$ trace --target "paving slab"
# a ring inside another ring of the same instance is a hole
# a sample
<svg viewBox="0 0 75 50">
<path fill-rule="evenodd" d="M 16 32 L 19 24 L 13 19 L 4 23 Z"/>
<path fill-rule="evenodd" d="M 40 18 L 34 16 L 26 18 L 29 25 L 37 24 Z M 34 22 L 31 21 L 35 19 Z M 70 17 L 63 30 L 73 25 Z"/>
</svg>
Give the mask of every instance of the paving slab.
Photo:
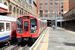
<svg viewBox="0 0 75 50">
<path fill-rule="evenodd" d="M 49 32 L 49 37 L 48 46 L 47 50 L 75 50 L 75 34 L 70 33 L 72 32 L 62 30 L 60 29 L 52 30 L 54 29 L 50 27 Z M 73 33 L 74 33 L 74 32 L 73 31 Z"/>
</svg>

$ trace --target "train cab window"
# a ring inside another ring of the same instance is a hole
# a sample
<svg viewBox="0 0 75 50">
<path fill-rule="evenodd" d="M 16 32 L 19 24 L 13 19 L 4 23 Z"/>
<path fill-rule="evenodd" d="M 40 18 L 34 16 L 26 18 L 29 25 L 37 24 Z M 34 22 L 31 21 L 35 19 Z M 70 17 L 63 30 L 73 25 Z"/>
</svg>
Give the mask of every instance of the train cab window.
<svg viewBox="0 0 75 50">
<path fill-rule="evenodd" d="M 23 19 L 29 19 L 29 16 L 23 16 Z"/>
<path fill-rule="evenodd" d="M 20 19 L 17 19 L 17 32 L 19 33 L 23 33 L 22 29 L 23 31 L 23 25 L 22 18 L 18 18 Z"/>
<path fill-rule="evenodd" d="M 24 24 L 24 31 L 28 31 L 28 21 L 25 21 Z"/>
<path fill-rule="evenodd" d="M 6 23 L 6 30 L 9 31 L 10 29 L 10 23 Z"/>
<path fill-rule="evenodd" d="M 31 31 L 29 32 L 34 33 L 37 31 L 37 20 L 34 18 L 30 18 L 30 29 Z"/>
<path fill-rule="evenodd" d="M 0 23 L 0 32 L 3 32 L 4 30 L 4 23 Z"/>
</svg>

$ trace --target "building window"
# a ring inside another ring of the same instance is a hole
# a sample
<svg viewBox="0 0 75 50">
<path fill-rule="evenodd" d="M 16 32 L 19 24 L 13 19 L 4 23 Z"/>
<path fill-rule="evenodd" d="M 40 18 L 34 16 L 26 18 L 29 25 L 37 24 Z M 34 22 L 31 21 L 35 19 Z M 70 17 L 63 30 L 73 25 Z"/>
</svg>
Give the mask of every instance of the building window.
<svg viewBox="0 0 75 50">
<path fill-rule="evenodd" d="M 53 9 L 50 9 L 50 12 L 53 12 Z"/>
<path fill-rule="evenodd" d="M 52 1 L 54 0 L 49 0 Z"/>
<path fill-rule="evenodd" d="M 40 0 L 40 2 L 43 2 L 43 0 Z"/>
<path fill-rule="evenodd" d="M 53 9 L 53 6 L 50 6 L 50 9 Z"/>
<path fill-rule="evenodd" d="M 50 14 L 50 17 L 53 17 L 53 14 Z"/>
<path fill-rule="evenodd" d="M 40 5 L 43 5 L 43 3 L 40 3 Z"/>
<path fill-rule="evenodd" d="M 59 0 L 54 0 L 57 1 Z"/>
<path fill-rule="evenodd" d="M 43 6 L 40 6 L 40 9 L 43 9 Z"/>
<path fill-rule="evenodd" d="M 44 0 L 47 1 L 49 0 Z"/>
<path fill-rule="evenodd" d="M 58 9 L 58 6 L 55 6 L 55 9 Z"/>
<path fill-rule="evenodd" d="M 48 10 L 45 10 L 45 12 L 48 12 Z"/>
<path fill-rule="evenodd" d="M 48 5 L 48 3 L 45 3 L 45 5 Z"/>
<path fill-rule="evenodd" d="M 63 8 L 63 6 L 60 7 Z"/>
<path fill-rule="evenodd" d="M 60 11 L 63 12 L 63 9 Z"/>
<path fill-rule="evenodd" d="M 48 17 L 48 14 L 45 14 L 45 17 Z"/>
<path fill-rule="evenodd" d="M 45 6 L 45 9 L 48 9 L 48 6 Z"/>
<path fill-rule="evenodd" d="M 40 17 L 43 17 L 43 10 L 40 10 Z"/>
<path fill-rule="evenodd" d="M 64 0 L 59 0 L 62 1 Z"/>
<path fill-rule="evenodd" d="M 53 5 L 53 3 L 50 3 L 50 5 Z"/>
<path fill-rule="evenodd" d="M 55 5 L 58 5 L 58 3 L 55 3 Z"/>
</svg>

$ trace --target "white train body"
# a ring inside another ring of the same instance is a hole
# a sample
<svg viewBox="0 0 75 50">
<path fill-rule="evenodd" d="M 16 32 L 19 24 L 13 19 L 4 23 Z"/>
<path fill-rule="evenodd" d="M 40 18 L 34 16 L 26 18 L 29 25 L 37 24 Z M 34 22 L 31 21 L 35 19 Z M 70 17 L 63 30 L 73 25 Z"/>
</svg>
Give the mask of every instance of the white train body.
<svg viewBox="0 0 75 50">
<path fill-rule="evenodd" d="M 14 18 L 9 17 L 5 16 L 1 16 L 0 14 L 0 42 L 4 41 L 10 38 L 11 36 L 11 30 L 12 32 L 11 27 L 11 22 L 14 21 L 16 22 L 16 19 Z"/>
</svg>

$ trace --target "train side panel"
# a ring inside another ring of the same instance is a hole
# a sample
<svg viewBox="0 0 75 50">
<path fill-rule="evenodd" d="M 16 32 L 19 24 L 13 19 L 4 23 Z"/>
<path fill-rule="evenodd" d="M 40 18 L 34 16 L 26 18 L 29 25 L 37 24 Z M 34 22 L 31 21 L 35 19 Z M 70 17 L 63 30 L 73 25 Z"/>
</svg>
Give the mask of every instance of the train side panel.
<svg viewBox="0 0 75 50">
<path fill-rule="evenodd" d="M 9 17 L 5 16 L 0 16 L 0 42 L 5 42 L 12 39 L 10 38 L 12 37 L 11 34 L 12 30 L 11 29 L 11 21 L 15 21 L 17 20 L 14 18 Z M 12 19 L 13 19 L 14 20 L 12 20 Z M 16 30 L 15 29 L 15 31 L 16 31 Z"/>
<path fill-rule="evenodd" d="M 20 42 L 23 40 L 30 40 L 32 39 L 32 41 L 36 41 L 33 39 L 37 39 L 40 35 L 42 31 L 46 28 L 46 25 L 43 23 L 47 23 L 43 21 L 45 20 L 40 21 L 42 20 L 37 20 L 39 19 L 34 16 L 30 15 L 24 15 L 17 18 L 17 28 L 16 33 L 17 37 L 16 37 L 19 43 Z M 29 39 L 29 38 L 30 38 L 31 39 Z"/>
</svg>

